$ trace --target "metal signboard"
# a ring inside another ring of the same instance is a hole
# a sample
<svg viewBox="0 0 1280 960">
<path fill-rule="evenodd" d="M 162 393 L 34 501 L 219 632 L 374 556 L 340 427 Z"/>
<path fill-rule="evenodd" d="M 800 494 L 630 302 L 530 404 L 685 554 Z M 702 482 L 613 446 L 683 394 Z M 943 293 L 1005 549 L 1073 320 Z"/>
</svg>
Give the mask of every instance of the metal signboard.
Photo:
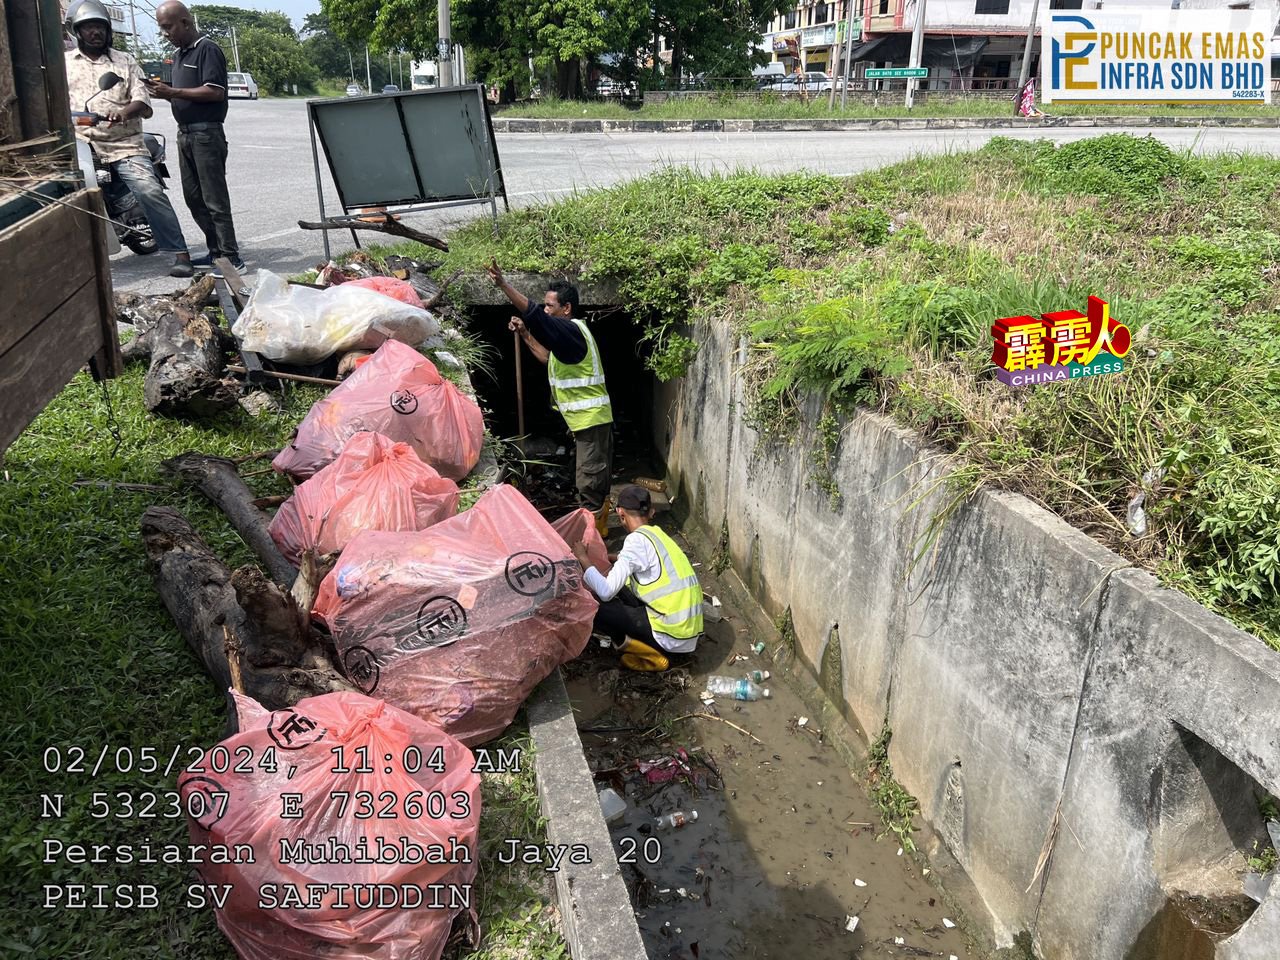
<svg viewBox="0 0 1280 960">
<path fill-rule="evenodd" d="M 914 78 L 924 78 L 928 76 L 928 68 L 921 67 L 917 68 L 867 68 L 865 75 L 867 79 L 891 79 Z"/>
</svg>

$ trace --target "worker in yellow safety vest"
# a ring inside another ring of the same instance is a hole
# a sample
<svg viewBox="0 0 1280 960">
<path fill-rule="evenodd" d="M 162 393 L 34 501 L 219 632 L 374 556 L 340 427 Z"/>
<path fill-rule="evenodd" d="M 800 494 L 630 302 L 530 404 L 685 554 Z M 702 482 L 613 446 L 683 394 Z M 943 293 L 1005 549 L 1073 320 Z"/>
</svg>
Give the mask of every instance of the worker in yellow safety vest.
<svg viewBox="0 0 1280 960">
<path fill-rule="evenodd" d="M 670 536 L 651 523 L 653 512 L 649 490 L 629 484 L 619 491 L 617 511 L 628 534 L 607 577 L 590 564 L 584 544 L 576 543 L 572 550 L 583 567 L 585 584 L 601 602 L 594 621 L 594 630 L 608 639 L 601 643 L 622 653 L 622 665 L 632 670 L 666 671 L 675 656 L 681 659 L 694 652 L 703 630 L 703 592 L 691 562 Z"/>
<path fill-rule="evenodd" d="M 547 365 L 553 405 L 561 413 L 576 442 L 576 487 L 583 505 L 596 514 L 598 528 L 603 536 L 607 531 L 613 453 L 612 410 L 599 349 L 584 321 L 577 317 L 580 297 L 576 288 L 564 281 L 551 282 L 541 303 L 535 303 L 508 283 L 495 260 L 487 268 L 493 282 L 522 314 L 511 318 L 508 328 L 519 334 L 526 347 L 541 362 Z"/>
</svg>

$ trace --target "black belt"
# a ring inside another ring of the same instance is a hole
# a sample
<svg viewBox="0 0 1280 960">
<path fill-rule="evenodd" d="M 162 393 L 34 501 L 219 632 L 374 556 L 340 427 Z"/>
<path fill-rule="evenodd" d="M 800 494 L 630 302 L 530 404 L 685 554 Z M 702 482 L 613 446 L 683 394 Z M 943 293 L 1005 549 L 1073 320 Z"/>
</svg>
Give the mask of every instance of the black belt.
<svg viewBox="0 0 1280 960">
<path fill-rule="evenodd" d="M 178 124 L 179 131 L 184 132 L 197 132 L 215 127 L 220 127 L 223 125 L 221 121 L 205 121 L 186 124 Z"/>
</svg>

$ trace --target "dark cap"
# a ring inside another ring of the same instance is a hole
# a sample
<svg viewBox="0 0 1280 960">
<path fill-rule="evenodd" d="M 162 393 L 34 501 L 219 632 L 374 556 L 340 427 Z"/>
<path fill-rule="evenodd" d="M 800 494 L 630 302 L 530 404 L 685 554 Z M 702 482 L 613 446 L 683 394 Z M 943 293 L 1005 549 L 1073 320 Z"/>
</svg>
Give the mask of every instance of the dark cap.
<svg viewBox="0 0 1280 960">
<path fill-rule="evenodd" d="M 651 499 L 649 491 L 642 487 L 634 485 L 629 485 L 624 487 L 619 491 L 617 505 L 626 510 L 647 514 L 651 509 Z"/>
</svg>

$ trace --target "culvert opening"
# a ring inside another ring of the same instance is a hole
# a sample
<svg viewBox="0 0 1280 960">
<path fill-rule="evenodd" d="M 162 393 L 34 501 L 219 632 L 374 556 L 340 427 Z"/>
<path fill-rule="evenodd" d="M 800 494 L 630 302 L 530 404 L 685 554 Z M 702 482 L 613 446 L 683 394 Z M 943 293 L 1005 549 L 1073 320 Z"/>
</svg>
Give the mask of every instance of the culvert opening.
<svg viewBox="0 0 1280 960">
<path fill-rule="evenodd" d="M 1221 942 L 1241 931 L 1259 905 L 1250 892 L 1261 893 L 1250 876 L 1275 859 L 1266 821 L 1280 813 L 1276 798 L 1238 766 L 1199 736 L 1179 726 L 1176 740 L 1151 778 L 1154 868 L 1167 901 L 1143 930 L 1126 960 L 1214 960 Z"/>
<path fill-rule="evenodd" d="M 879 811 L 861 788 L 819 719 L 781 677 L 788 647 L 764 621 L 752 629 L 745 614 L 729 609 L 724 619 L 711 623 L 689 663 L 664 674 L 623 671 L 616 656 L 593 645 L 563 670 L 590 766 L 600 789 L 611 788 L 627 802 L 611 829 L 613 851 L 592 853 L 593 858 L 618 860 L 649 956 L 679 958 L 782 957 L 801 949 L 815 960 L 877 955 L 977 957 L 961 930 L 960 921 L 896 837 L 885 837 Z M 640 323 L 622 311 L 593 315 L 584 310 L 602 355 L 615 415 L 615 487 L 640 473 L 661 476 L 652 458 L 655 423 L 666 423 L 666 412 L 653 409 L 661 394 L 645 366 Z M 496 435 L 515 436 L 514 340 L 507 328 L 510 307 L 472 306 L 469 327 L 491 349 L 491 374 L 473 378 Z M 526 432 L 572 449 L 563 422 L 551 407 L 545 369 L 526 353 L 523 368 Z M 699 696 L 711 674 L 740 678 L 755 670 L 769 670 L 770 699 L 744 703 L 721 697 L 709 706 Z M 695 550 L 681 537 L 666 496 L 654 495 L 658 524 L 675 537 L 695 564 L 705 595 L 729 599 L 710 556 Z M 535 485 L 524 489 L 550 516 L 554 496 Z M 678 506 L 682 516 L 698 514 L 697 485 Z M 689 821 L 681 828 L 656 822 L 679 811 Z M 624 534 L 615 524 L 608 539 L 610 551 L 619 550 Z M 763 655 L 751 651 L 758 640 L 767 643 Z"/>
</svg>

